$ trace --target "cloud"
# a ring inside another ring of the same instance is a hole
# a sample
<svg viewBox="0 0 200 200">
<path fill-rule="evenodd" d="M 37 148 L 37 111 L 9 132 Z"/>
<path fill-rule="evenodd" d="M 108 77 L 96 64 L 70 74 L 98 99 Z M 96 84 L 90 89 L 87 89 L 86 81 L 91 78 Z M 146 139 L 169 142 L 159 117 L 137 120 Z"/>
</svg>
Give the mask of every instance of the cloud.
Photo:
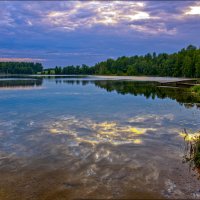
<svg viewBox="0 0 200 200">
<path fill-rule="evenodd" d="M 145 32 L 152 35 L 163 34 L 174 35 L 177 33 L 177 29 L 175 28 L 168 29 L 165 25 L 164 23 L 157 23 L 153 25 L 149 24 L 137 25 L 139 24 L 135 25 L 135 24 L 130 25 L 130 27 L 139 32 L 144 32 L 145 34 Z"/>
<path fill-rule="evenodd" d="M 156 16 L 152 16 L 146 9 L 146 3 L 142 2 L 116 1 L 111 2 L 109 1 L 77 1 L 73 2 L 67 2 L 67 4 L 63 2 L 56 3 L 54 2 L 48 3 L 52 5 L 51 7 L 44 2 L 23 3 L 23 5 L 19 2 L 15 2 L 15 6 L 12 4 L 8 3 L 6 13 L 7 18 L 5 19 L 6 23 L 3 24 L 9 26 L 11 25 L 15 27 L 20 26 L 28 27 L 39 26 L 43 29 L 46 28 L 50 30 L 57 29 L 57 30 L 62 29 L 66 31 L 74 31 L 78 29 L 89 29 L 94 28 L 98 26 L 112 27 L 117 28 L 121 27 L 124 29 L 128 28 L 133 29 L 128 25 L 132 22 L 144 20 L 148 20 L 148 21 L 159 18 Z M 43 3 L 43 7 L 39 6 Z M 20 13 L 17 11 L 20 10 Z M 135 29 L 136 31 L 139 29 Z"/>
<path fill-rule="evenodd" d="M 45 59 L 33 58 L 0 58 L 0 62 L 40 62 L 45 61 Z"/>
<path fill-rule="evenodd" d="M 139 20 L 146 20 L 155 18 L 151 16 L 150 17 L 149 13 L 144 10 L 145 3 L 137 2 L 120 1 L 108 2 L 88 1 L 90 2 L 81 2 L 73 3 L 70 10 L 62 10 L 50 11 L 44 18 L 45 24 L 51 24 L 49 25 L 60 27 L 68 31 L 72 31 L 81 28 L 91 28 L 97 26 L 110 26 L 116 27 L 125 25 L 126 26 L 131 22 Z"/>
<path fill-rule="evenodd" d="M 182 48 L 191 43 L 195 45 L 199 45 L 200 24 L 199 21 L 199 2 L 183 1 L 172 1 L 168 2 L 162 1 L 144 1 L 142 2 L 132 1 L 62 1 L 58 2 L 52 1 L 0 1 L 0 29 L 1 33 L 0 42 L 1 48 L 6 50 L 0 56 L 7 58 L 33 58 L 46 59 L 45 63 L 49 66 L 57 65 L 78 64 L 84 63 L 89 64 L 93 64 L 109 57 L 115 58 L 119 56 L 126 55 L 142 54 L 155 51 L 162 52 L 173 52 Z M 58 52 L 53 54 L 48 52 Z"/>
<path fill-rule="evenodd" d="M 14 20 L 11 13 L 6 11 L 8 10 L 5 8 L 6 9 L 1 8 L 0 13 L 0 20 L 1 18 L 0 23 L 0 28 L 5 26 L 9 27 L 13 27 L 14 25 Z M 4 2 L 0 2 L 3 3 L 3 4 L 5 7 L 5 3 Z"/>
<path fill-rule="evenodd" d="M 129 30 L 131 31 L 142 32 L 145 34 L 163 34 L 170 35 L 177 34 L 176 24 L 183 22 L 183 18 L 187 22 L 186 15 L 200 15 L 200 7 L 197 3 L 179 2 L 170 2 L 170 4 L 165 2 L 146 2 L 124 1 L 71 1 L 69 2 L 11 2 L 3 2 L 1 7 L 5 6 L 5 9 L 2 9 L 1 15 L 0 28 L 7 27 L 24 27 L 27 31 L 30 27 L 35 31 L 34 27 L 40 28 L 41 31 L 65 31 L 69 32 L 73 31 L 88 30 L 94 29 L 98 27 L 107 27 L 115 29 L 120 29 L 121 32 Z M 169 26 L 173 23 L 173 27 Z"/>
<path fill-rule="evenodd" d="M 200 15 L 200 3 L 199 2 L 195 2 L 193 5 L 187 6 L 189 7 L 185 9 L 185 13 L 183 14 L 188 15 Z"/>
<path fill-rule="evenodd" d="M 200 6 L 191 6 L 189 11 L 186 12 L 186 14 L 191 15 L 200 15 Z"/>
</svg>

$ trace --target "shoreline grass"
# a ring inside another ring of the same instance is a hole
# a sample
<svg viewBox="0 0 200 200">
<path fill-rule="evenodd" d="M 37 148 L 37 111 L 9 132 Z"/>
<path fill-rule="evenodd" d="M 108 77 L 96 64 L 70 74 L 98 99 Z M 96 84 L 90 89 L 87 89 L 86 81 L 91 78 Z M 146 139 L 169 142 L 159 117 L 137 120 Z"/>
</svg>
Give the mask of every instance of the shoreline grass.
<svg viewBox="0 0 200 200">
<path fill-rule="evenodd" d="M 185 157 L 186 161 L 188 161 L 192 162 L 193 165 L 194 163 L 194 167 L 198 169 L 200 169 L 200 131 L 196 133 L 190 134 L 186 132 L 186 130 L 185 129 L 183 134 L 185 135 L 184 139 L 186 142 L 187 143 L 186 148 L 186 152 Z"/>
<path fill-rule="evenodd" d="M 191 91 L 199 95 L 200 95 L 200 85 L 196 85 L 192 87 L 191 86 Z"/>
</svg>

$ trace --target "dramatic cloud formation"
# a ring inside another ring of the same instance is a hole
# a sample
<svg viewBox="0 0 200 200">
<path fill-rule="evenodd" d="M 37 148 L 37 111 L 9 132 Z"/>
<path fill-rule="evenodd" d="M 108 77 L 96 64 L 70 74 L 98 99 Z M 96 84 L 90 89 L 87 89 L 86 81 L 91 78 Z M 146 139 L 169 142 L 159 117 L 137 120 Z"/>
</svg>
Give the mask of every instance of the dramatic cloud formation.
<svg viewBox="0 0 200 200">
<path fill-rule="evenodd" d="M 191 6 L 189 11 L 186 12 L 186 14 L 191 15 L 200 15 L 200 6 Z"/>
<path fill-rule="evenodd" d="M 0 44 L 0 54 L 1 60 L 9 58 L 27 58 L 40 60 L 47 66 L 74 64 L 79 64 L 83 63 L 90 64 L 106 59 L 109 57 L 115 58 L 118 56 L 127 55 L 142 54 L 155 51 L 160 52 L 171 52 L 176 51 L 191 43 L 195 45 L 199 45 L 200 24 L 200 3 L 196 1 L 144 1 L 140 2 L 132 1 L 64 1 L 57 2 L 51 1 L 2 1 L 0 4 L 0 29 L 1 33 Z"/>
<path fill-rule="evenodd" d="M 136 20 L 142 20 L 151 18 L 147 12 L 143 11 L 144 3 L 123 1 L 107 2 L 89 1 L 87 2 L 75 2 L 72 7 L 70 11 L 53 11 L 48 13 L 47 18 L 47 22 L 53 25 L 58 26 L 70 31 L 80 27 L 89 28 L 96 26 L 96 25 L 115 26 L 129 23 Z"/>
</svg>

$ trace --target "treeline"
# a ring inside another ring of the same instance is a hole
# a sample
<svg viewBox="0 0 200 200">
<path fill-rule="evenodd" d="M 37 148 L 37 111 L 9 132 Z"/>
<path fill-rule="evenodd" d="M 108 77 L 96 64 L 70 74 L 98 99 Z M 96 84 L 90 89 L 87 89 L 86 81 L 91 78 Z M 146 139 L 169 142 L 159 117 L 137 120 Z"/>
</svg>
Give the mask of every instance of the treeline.
<svg viewBox="0 0 200 200">
<path fill-rule="evenodd" d="M 43 67 L 41 63 L 24 62 L 0 62 L 0 74 L 35 74 L 43 71 Z"/>
<path fill-rule="evenodd" d="M 158 54 L 154 53 L 149 53 L 143 56 L 137 56 L 137 55 L 129 57 L 123 56 L 116 59 L 107 59 L 106 61 L 100 62 L 91 67 L 84 64 L 81 66 L 77 65 L 77 66 L 70 65 L 72 66 L 60 67 L 56 66 L 55 68 L 47 69 L 43 70 L 43 66 L 39 63 L 15 62 L 0 62 L 0 74 L 34 74 L 39 73 L 43 74 L 70 75 L 74 74 L 75 75 L 119 75 L 138 76 L 142 75 L 151 76 L 160 76 L 183 77 L 200 77 L 200 49 L 190 44 L 189 46 L 176 53 L 171 54 L 163 53 Z"/>
<path fill-rule="evenodd" d="M 163 53 L 158 54 L 154 53 L 149 53 L 143 56 L 135 56 L 129 57 L 123 56 L 116 59 L 117 60 L 111 59 L 107 59 L 106 61 L 100 62 L 91 67 L 86 65 L 78 66 L 68 66 L 63 68 L 59 67 L 52 69 L 48 69 L 44 70 L 43 74 L 85 74 L 108 75 L 127 75 L 138 76 L 142 75 L 151 76 L 161 76 L 184 77 L 200 77 L 200 49 L 190 44 L 187 48 L 184 48 L 180 51 L 176 53 L 171 54 Z"/>
<path fill-rule="evenodd" d="M 101 62 L 95 65 L 95 74 L 105 74 L 128 75 L 146 75 L 161 76 L 184 77 L 200 77 L 200 49 L 198 49 L 194 46 L 190 45 L 185 49 L 183 49 L 177 53 L 169 54 L 163 53 L 156 55 L 156 53 L 151 54 L 149 53 L 143 56 L 124 57 L 126 56 L 121 57 L 116 60 L 109 59 L 105 62 Z"/>
<path fill-rule="evenodd" d="M 94 67 L 90 67 L 84 64 L 82 66 L 76 65 L 78 66 L 72 66 L 74 65 L 63 67 L 64 68 L 56 66 L 57 67 L 53 68 L 45 69 L 43 72 L 43 74 L 49 74 L 64 75 L 62 74 L 71 75 L 94 75 L 95 73 L 95 69 Z"/>
</svg>

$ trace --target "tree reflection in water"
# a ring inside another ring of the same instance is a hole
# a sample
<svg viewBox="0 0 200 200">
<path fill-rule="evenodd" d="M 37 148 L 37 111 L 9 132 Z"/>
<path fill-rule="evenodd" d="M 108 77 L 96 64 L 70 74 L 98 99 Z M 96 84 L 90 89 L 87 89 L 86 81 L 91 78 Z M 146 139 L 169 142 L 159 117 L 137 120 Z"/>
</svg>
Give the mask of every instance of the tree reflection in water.
<svg viewBox="0 0 200 200">
<path fill-rule="evenodd" d="M 76 85 L 82 84 L 83 86 L 89 84 L 94 84 L 96 87 L 104 89 L 108 92 L 112 92 L 115 91 L 119 94 L 126 95 L 126 94 L 130 94 L 136 96 L 144 96 L 148 99 L 156 99 L 154 98 L 164 99 L 169 98 L 176 101 L 180 104 L 185 106 L 187 108 L 191 108 L 195 106 L 198 108 L 200 107 L 200 97 L 190 92 L 191 91 L 187 88 L 169 87 L 162 87 L 159 83 L 155 82 L 131 81 L 107 80 L 65 80 L 59 79 L 55 81 L 57 82 L 55 83 L 64 83 L 73 85 L 74 84 L 78 84 Z"/>
</svg>

